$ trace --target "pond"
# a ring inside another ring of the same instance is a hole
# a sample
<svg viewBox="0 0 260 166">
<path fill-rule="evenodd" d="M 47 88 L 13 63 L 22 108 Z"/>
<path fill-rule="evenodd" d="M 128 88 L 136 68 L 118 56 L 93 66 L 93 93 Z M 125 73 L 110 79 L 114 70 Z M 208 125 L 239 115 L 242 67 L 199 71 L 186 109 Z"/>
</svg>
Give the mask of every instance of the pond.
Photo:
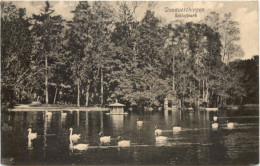
<svg viewBox="0 0 260 166">
<path fill-rule="evenodd" d="M 12 112 L 2 113 L 2 125 L 1 146 L 2 162 L 6 162 L 10 164 L 36 165 L 41 164 L 90 165 L 107 165 L 122 164 L 137 165 L 141 164 L 152 165 L 178 165 L 183 164 L 187 165 L 200 164 L 259 164 L 259 118 L 258 111 L 244 110 L 234 111 L 220 110 L 216 112 L 209 111 L 187 112 L 177 110 L 166 113 L 157 111 L 153 112 L 132 113 L 127 115 L 107 115 L 102 112 L 68 111 L 47 113 L 45 112 Z M 69 128 L 73 128 L 73 134 L 81 134 L 80 138 L 77 142 L 73 142 L 74 147 L 78 144 L 88 144 L 88 148 L 83 150 L 71 149 L 69 136 L 70 134 Z M 123 140 L 130 140 L 130 147 L 118 147 L 118 136 L 121 136 Z M 106 144 L 101 144 L 99 133 L 102 131 L 105 136 L 111 136 L 111 142 Z M 161 135 L 167 140 L 160 141 L 156 141 L 155 126 L 163 131 Z M 218 128 L 213 130 L 211 123 L 215 114 L 218 114 Z M 28 128 L 31 128 L 33 133 L 37 133 L 37 139 L 28 139 Z M 181 131 L 173 131 L 172 124 L 181 126 Z M 227 119 L 235 125 L 231 129 L 227 127 Z M 144 122 L 141 124 L 137 124 L 137 119 Z"/>
</svg>

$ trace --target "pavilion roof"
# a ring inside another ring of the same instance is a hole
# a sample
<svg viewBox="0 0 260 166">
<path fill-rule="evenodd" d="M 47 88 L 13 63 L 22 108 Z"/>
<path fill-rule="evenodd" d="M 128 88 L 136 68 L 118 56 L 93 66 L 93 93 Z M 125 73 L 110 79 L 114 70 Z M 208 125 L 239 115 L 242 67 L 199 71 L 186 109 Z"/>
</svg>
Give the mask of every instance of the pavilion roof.
<svg viewBox="0 0 260 166">
<path fill-rule="evenodd" d="M 119 103 L 114 103 L 107 106 L 111 107 L 124 107 L 126 105 Z"/>
</svg>

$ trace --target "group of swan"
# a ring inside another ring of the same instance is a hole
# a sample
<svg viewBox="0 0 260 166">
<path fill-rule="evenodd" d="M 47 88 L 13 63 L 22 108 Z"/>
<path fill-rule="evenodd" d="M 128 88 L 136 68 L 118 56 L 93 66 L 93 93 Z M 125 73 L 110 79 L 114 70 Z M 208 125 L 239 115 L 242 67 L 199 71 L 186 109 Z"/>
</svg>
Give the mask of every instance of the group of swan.
<svg viewBox="0 0 260 166">
<path fill-rule="evenodd" d="M 73 142 L 77 142 L 77 140 L 79 140 L 81 136 L 81 134 L 71 134 L 73 133 L 73 129 L 71 128 L 69 129 L 70 133 L 70 137 L 69 135 L 70 143 L 70 148 L 73 149 L 81 150 L 85 150 L 88 148 L 89 144 L 81 144 L 73 145 Z M 164 136 L 160 136 L 162 135 L 162 129 L 158 129 L 156 125 L 155 128 L 155 132 L 156 138 L 155 136 L 156 142 L 160 142 L 168 140 L 166 139 L 168 138 Z M 35 139 L 37 137 L 37 133 L 32 133 L 32 129 L 30 128 L 27 130 L 29 131 L 28 136 L 28 147 L 31 146 L 31 140 Z M 100 132 L 99 134 L 101 143 L 110 143 L 111 141 L 111 136 L 104 136 L 103 132 Z M 128 140 L 121 140 L 121 136 L 120 136 L 117 138 L 121 141 L 118 142 L 118 147 L 130 147 L 130 141 Z M 217 117 L 215 114 L 213 118 L 212 127 L 213 129 L 217 129 L 218 127 Z M 174 133 L 177 133 L 181 131 L 181 128 L 182 127 L 173 125 L 173 127 L 172 129 Z M 227 120 L 227 127 L 228 129 L 232 129 L 234 127 L 234 123 L 232 122 L 228 122 Z M 137 119 L 137 125 L 140 126 L 143 124 L 143 121 L 141 121 Z M 50 116 L 53 114 L 50 112 L 46 112 L 47 117 L 48 116 Z"/>
<path fill-rule="evenodd" d="M 173 128 L 172 129 L 174 133 L 177 133 L 181 131 L 181 127 L 179 126 L 175 126 L 173 123 Z M 156 125 L 155 127 L 155 135 L 160 136 L 158 135 L 162 135 L 162 129 L 158 129 Z"/>
<path fill-rule="evenodd" d="M 211 126 L 212 126 L 213 129 L 217 129 L 218 128 L 218 124 L 217 120 L 218 118 L 215 114 L 213 117 L 213 121 Z M 227 121 L 227 128 L 229 129 L 233 129 L 234 127 L 234 123 L 232 122 Z"/>
<path fill-rule="evenodd" d="M 103 132 L 100 132 L 99 134 L 100 138 L 100 142 L 103 143 L 110 143 L 111 141 L 111 136 L 104 136 Z M 128 140 L 121 140 L 121 136 L 120 136 L 117 138 L 121 141 L 118 142 L 118 147 L 130 147 L 130 141 Z"/>
<path fill-rule="evenodd" d="M 70 146 L 68 146 L 72 149 L 80 150 L 84 150 L 88 149 L 89 144 L 79 144 L 73 145 L 73 142 L 77 142 L 80 139 L 81 135 L 82 134 L 73 134 L 73 128 L 71 128 L 69 129 L 70 133 L 69 139 L 70 141 Z M 31 140 L 37 138 L 37 133 L 32 133 L 32 129 L 30 127 L 28 130 L 28 147 L 31 148 Z M 118 142 L 118 147 L 130 147 L 130 141 L 128 140 L 121 140 L 121 136 L 120 136 L 117 138 L 121 141 Z M 99 134 L 100 138 L 100 142 L 103 143 L 110 143 L 111 141 L 111 136 L 103 136 L 103 134 L 101 131 Z"/>
<path fill-rule="evenodd" d="M 73 145 L 73 141 L 78 141 L 76 140 L 80 139 L 81 134 L 72 134 L 73 129 L 72 128 L 68 129 L 70 130 L 70 148 L 80 150 L 85 150 L 87 149 L 89 144 L 81 144 Z M 104 137 L 103 132 L 100 132 L 99 134 L 100 138 L 100 142 L 103 143 L 110 143 L 111 141 L 111 136 L 105 136 Z M 121 140 L 121 136 L 120 136 L 117 138 L 121 141 L 118 142 L 118 147 L 130 147 L 130 141 L 128 140 Z"/>
<path fill-rule="evenodd" d="M 156 125 L 155 127 L 155 135 L 156 135 L 155 139 L 157 143 L 161 143 L 167 141 L 168 138 L 165 136 L 161 136 L 162 134 L 162 129 L 158 129 Z M 181 131 L 181 127 L 179 126 L 175 126 L 173 123 L 173 129 L 172 127 L 173 133 L 177 133 Z"/>
</svg>

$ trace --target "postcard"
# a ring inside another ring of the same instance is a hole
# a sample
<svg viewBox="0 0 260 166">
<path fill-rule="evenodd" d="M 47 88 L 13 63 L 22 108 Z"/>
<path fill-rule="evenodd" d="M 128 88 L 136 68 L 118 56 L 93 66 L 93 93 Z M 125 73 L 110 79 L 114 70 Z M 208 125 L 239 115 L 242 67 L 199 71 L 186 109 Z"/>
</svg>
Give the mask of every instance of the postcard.
<svg viewBox="0 0 260 166">
<path fill-rule="evenodd" d="M 255 165 L 259 164 L 259 22 L 257 1 L 1 1 L 1 8 L 1 164 L 6 165 Z"/>
</svg>

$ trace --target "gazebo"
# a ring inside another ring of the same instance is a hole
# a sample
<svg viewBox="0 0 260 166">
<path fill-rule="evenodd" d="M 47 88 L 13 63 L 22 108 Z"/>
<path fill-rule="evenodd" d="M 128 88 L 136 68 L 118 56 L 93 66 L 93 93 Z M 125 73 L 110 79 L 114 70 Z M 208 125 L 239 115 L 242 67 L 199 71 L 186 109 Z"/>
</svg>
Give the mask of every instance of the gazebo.
<svg viewBox="0 0 260 166">
<path fill-rule="evenodd" d="M 116 103 L 114 103 L 107 106 L 110 107 L 110 114 L 125 114 L 124 111 L 124 109 L 125 105 L 117 102 L 117 101 L 116 99 Z"/>
</svg>

